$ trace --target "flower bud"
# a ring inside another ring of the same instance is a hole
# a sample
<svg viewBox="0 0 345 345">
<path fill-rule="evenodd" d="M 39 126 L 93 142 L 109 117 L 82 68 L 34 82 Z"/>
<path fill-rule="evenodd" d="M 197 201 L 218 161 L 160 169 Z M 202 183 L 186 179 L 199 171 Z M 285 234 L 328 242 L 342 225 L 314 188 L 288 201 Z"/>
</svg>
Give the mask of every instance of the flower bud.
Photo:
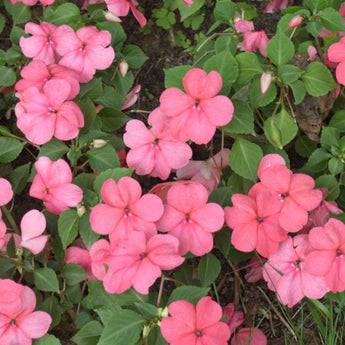
<svg viewBox="0 0 345 345">
<path fill-rule="evenodd" d="M 300 25 L 303 20 L 303 18 L 299 15 L 297 15 L 293 17 L 290 21 L 288 25 L 289 28 L 294 28 Z"/>
<path fill-rule="evenodd" d="M 94 139 L 92 143 L 92 146 L 95 148 L 100 148 L 104 147 L 107 143 L 107 141 L 102 139 Z"/>
<path fill-rule="evenodd" d="M 263 72 L 261 76 L 260 83 L 261 93 L 264 95 L 268 90 L 270 86 L 272 79 L 272 75 L 270 73 L 266 72 Z"/>
<path fill-rule="evenodd" d="M 78 204 L 77 207 L 77 214 L 79 217 L 83 217 L 81 216 L 86 213 L 86 209 L 84 205 L 82 204 Z"/>
<path fill-rule="evenodd" d="M 122 76 L 123 77 L 125 77 L 128 70 L 128 65 L 127 61 L 124 60 L 120 62 L 119 65 L 119 69 Z"/>
<path fill-rule="evenodd" d="M 105 11 L 104 14 L 105 19 L 107 19 L 109 21 L 119 23 L 123 21 L 113 13 L 109 11 Z"/>
</svg>

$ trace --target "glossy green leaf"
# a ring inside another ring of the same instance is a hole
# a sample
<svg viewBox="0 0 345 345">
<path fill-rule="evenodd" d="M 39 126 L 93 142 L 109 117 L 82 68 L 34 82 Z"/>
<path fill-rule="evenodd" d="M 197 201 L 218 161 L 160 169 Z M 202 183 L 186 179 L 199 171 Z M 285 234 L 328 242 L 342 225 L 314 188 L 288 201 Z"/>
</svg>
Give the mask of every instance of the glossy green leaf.
<svg viewBox="0 0 345 345">
<path fill-rule="evenodd" d="M 168 69 L 164 69 L 165 79 L 164 77 L 164 82 L 165 88 L 177 87 L 178 88 L 182 90 L 185 88 L 183 88 L 183 84 L 182 82 L 184 77 L 189 70 L 193 67 L 189 65 L 181 65 L 183 66 L 178 66 L 171 68 Z"/>
<path fill-rule="evenodd" d="M 209 290 L 209 288 L 208 287 L 186 286 L 180 286 L 173 290 L 170 296 L 168 301 L 168 305 L 174 301 L 181 300 L 185 300 L 192 303 L 192 304 L 196 304 L 202 297 L 206 296 Z"/>
<path fill-rule="evenodd" d="M 62 141 L 55 138 L 52 138 L 49 142 L 45 144 L 40 147 L 39 157 L 44 156 L 48 156 L 51 160 L 56 161 L 67 153 L 69 148 L 65 145 Z"/>
<path fill-rule="evenodd" d="M 94 320 L 89 322 L 84 326 L 73 336 L 71 340 L 78 345 L 93 345 L 98 344 L 98 341 L 104 329 L 100 322 Z"/>
<path fill-rule="evenodd" d="M 34 270 L 33 275 L 34 273 L 34 280 L 36 287 L 40 290 L 50 292 L 59 292 L 59 285 L 58 280 L 56 276 L 56 274 L 53 269 L 46 267 L 42 268 L 39 268 Z"/>
<path fill-rule="evenodd" d="M 94 148 L 90 150 L 87 152 L 87 156 L 89 160 L 89 163 L 94 172 L 100 173 L 108 169 L 116 168 L 120 166 L 118 157 L 116 151 L 111 145 L 107 144 L 104 147 L 100 148 Z"/>
<path fill-rule="evenodd" d="M 17 157 L 21 152 L 24 146 L 24 143 L 12 138 L 0 137 L 0 163 L 8 163 L 12 161 L 17 158 Z"/>
<path fill-rule="evenodd" d="M 78 215 L 76 210 L 72 209 L 68 209 L 61 214 L 58 220 L 58 232 L 64 249 L 66 249 L 73 241 L 77 236 L 78 234 L 78 227 L 80 219 Z"/>
<path fill-rule="evenodd" d="M 203 256 L 202 256 L 199 262 L 198 267 L 198 272 L 199 278 L 203 287 L 204 287 L 208 286 L 216 280 L 221 270 L 221 265 L 219 261 L 212 253 L 209 253 Z"/>
<path fill-rule="evenodd" d="M 293 57 L 295 53 L 295 49 L 293 44 L 289 38 L 282 32 L 278 32 L 276 35 L 271 38 L 267 45 L 266 50 L 267 56 L 276 66 L 280 66 L 286 64 Z"/>
<path fill-rule="evenodd" d="M 4 66 L 0 66 L 0 87 L 7 87 L 13 85 L 16 81 L 16 74 L 14 70 L 12 68 Z"/>
<path fill-rule="evenodd" d="M 239 75 L 237 81 L 237 83 L 242 84 L 247 84 L 254 76 L 262 73 L 263 71 L 262 66 L 258 59 L 257 55 L 252 52 L 245 52 L 238 54 L 235 58 L 239 67 Z"/>
<path fill-rule="evenodd" d="M 137 69 L 141 67 L 145 62 L 148 58 L 144 53 L 141 48 L 135 45 L 127 45 L 124 49 L 122 53 L 124 56 L 125 62 L 126 60 L 130 68 Z"/>
<path fill-rule="evenodd" d="M 332 146 L 337 146 L 339 145 L 340 135 L 340 131 L 336 128 L 329 126 L 323 126 L 320 139 L 321 147 L 327 150 L 330 150 Z"/>
<path fill-rule="evenodd" d="M 73 24 L 77 21 L 80 16 L 80 12 L 78 7 L 75 4 L 71 3 L 63 3 L 55 9 L 54 13 L 45 20 L 48 21 L 58 26 L 64 24 Z"/>
<path fill-rule="evenodd" d="M 332 8 L 328 7 L 330 8 L 325 8 L 318 16 L 318 18 L 320 18 L 322 26 L 328 30 L 332 32 L 338 32 L 345 31 L 345 27 L 344 25 L 342 16 L 337 11 Z"/>
<path fill-rule="evenodd" d="M 71 285 L 72 286 L 77 284 L 83 280 L 84 280 L 90 277 L 89 276 L 82 267 L 72 262 L 65 265 L 61 273 L 61 275 L 65 280 L 67 285 Z"/>
<path fill-rule="evenodd" d="M 277 89 L 275 84 L 271 83 L 267 92 L 263 95 L 260 88 L 260 78 L 257 78 L 252 81 L 250 88 L 250 100 L 253 107 L 262 107 L 267 105 L 273 102 L 277 95 Z"/>
<path fill-rule="evenodd" d="M 337 128 L 340 132 L 345 132 L 345 110 L 339 110 L 333 115 L 329 122 L 329 126 Z"/>
</svg>

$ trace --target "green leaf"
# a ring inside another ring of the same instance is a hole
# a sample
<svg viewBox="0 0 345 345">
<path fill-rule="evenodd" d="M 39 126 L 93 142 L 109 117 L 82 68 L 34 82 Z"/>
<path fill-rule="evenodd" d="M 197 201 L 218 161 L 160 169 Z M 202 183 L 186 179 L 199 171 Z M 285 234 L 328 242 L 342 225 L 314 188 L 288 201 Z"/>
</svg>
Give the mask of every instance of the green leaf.
<svg viewBox="0 0 345 345">
<path fill-rule="evenodd" d="M 21 2 L 18 2 L 13 5 L 12 12 L 13 23 L 16 24 L 21 24 L 30 21 L 31 17 L 31 12 L 30 7 L 25 5 Z"/>
<path fill-rule="evenodd" d="M 194 0 L 192 6 L 190 7 L 186 6 L 181 0 L 179 0 L 177 4 L 179 11 L 180 11 L 181 19 L 182 22 L 188 17 L 195 13 L 204 5 L 205 1 L 206 0 Z"/>
<path fill-rule="evenodd" d="M 62 141 L 55 138 L 52 138 L 49 142 L 40 147 L 40 150 L 39 157 L 44 156 L 48 156 L 51 160 L 56 161 L 67 153 L 69 149 Z"/>
<path fill-rule="evenodd" d="M 52 15 L 45 19 L 48 21 L 58 26 L 64 24 L 73 24 L 78 20 L 80 16 L 80 12 L 78 7 L 75 4 L 71 3 L 63 3 L 63 4 L 56 8 L 56 9 Z"/>
<path fill-rule="evenodd" d="M 339 144 L 340 136 L 340 131 L 336 128 L 335 128 L 328 126 L 323 126 L 322 128 L 321 135 L 320 139 L 321 147 L 326 150 L 330 150 L 332 146 L 336 146 L 336 148 Z"/>
<path fill-rule="evenodd" d="M 86 154 L 89 160 L 89 163 L 91 167 L 95 172 L 99 173 L 105 171 L 105 170 L 115 168 L 120 166 L 118 157 L 116 151 L 110 144 L 106 144 L 104 147 L 100 148 L 94 148 L 90 150 Z"/>
<path fill-rule="evenodd" d="M 101 126 L 102 130 L 109 132 L 113 132 L 119 129 L 125 125 L 127 121 L 129 121 L 131 118 L 127 116 L 127 115 L 116 109 L 112 108 L 102 108 L 100 112 L 99 111 L 98 116 L 101 120 Z"/>
<path fill-rule="evenodd" d="M 275 83 L 271 83 L 269 88 L 265 94 L 264 95 L 261 93 L 260 84 L 260 78 L 257 78 L 252 81 L 250 88 L 250 100 L 253 107 L 257 107 L 260 106 L 262 107 L 267 105 L 271 103 L 276 97 L 277 93 L 277 89 Z"/>
<path fill-rule="evenodd" d="M 78 331 L 71 339 L 72 341 L 78 345 L 93 345 L 98 344 L 98 341 L 104 329 L 100 322 L 94 320 L 89 322 Z"/>
<path fill-rule="evenodd" d="M 71 262 L 71 263 L 66 264 L 63 268 L 61 275 L 65 280 L 67 285 L 73 286 L 86 279 L 90 277 L 89 276 L 82 267 L 76 264 Z"/>
<path fill-rule="evenodd" d="M 24 143 L 19 141 L 15 139 L 10 138 L 0 137 L 0 163 L 7 163 L 11 162 L 17 158 L 17 157 L 21 152 L 24 146 Z"/>
<path fill-rule="evenodd" d="M 302 73 L 302 70 L 295 66 L 291 65 L 283 65 L 278 67 L 278 73 L 280 77 L 284 83 L 290 83 L 294 82 L 299 78 Z"/>
<path fill-rule="evenodd" d="M 256 54 L 252 52 L 245 52 L 238 54 L 235 58 L 239 67 L 239 75 L 237 81 L 237 83 L 242 84 L 247 84 L 254 76 L 262 73 L 263 71 L 262 66 Z"/>
<path fill-rule="evenodd" d="M 219 36 L 215 42 L 215 47 L 216 53 L 219 53 L 224 50 L 228 51 L 233 55 L 235 55 L 237 51 L 237 46 L 236 42 L 232 36 Z"/>
<path fill-rule="evenodd" d="M 117 345 L 133 345 L 137 344 L 141 334 L 143 325 L 147 322 L 143 317 L 136 313 L 130 310 L 120 310 L 111 317 L 106 325 L 99 341 L 97 345 L 110 345 L 108 344 Z"/>
<path fill-rule="evenodd" d="M 180 66 L 177 66 L 172 68 L 166 69 L 164 69 L 164 75 L 165 73 L 164 82 L 165 88 L 177 87 L 178 88 L 182 90 L 184 90 L 182 81 L 187 72 L 192 69 L 192 66 L 188 65 L 184 65 Z"/>
<path fill-rule="evenodd" d="M 13 85 L 16 81 L 16 75 L 15 71 L 11 68 L 9 67 L 1 66 L 0 69 L 0 87 L 7 87 Z"/>
<path fill-rule="evenodd" d="M 315 38 L 319 36 L 319 35 L 322 30 L 322 26 L 319 22 L 315 21 L 310 21 L 312 22 L 308 22 L 306 26 L 307 31 Z"/>
<path fill-rule="evenodd" d="M 229 155 L 229 164 L 232 170 L 241 176 L 254 182 L 258 181 L 257 180 L 257 171 L 261 160 L 263 156 L 261 148 L 256 144 L 250 142 L 242 138 L 236 138 Z"/>
<path fill-rule="evenodd" d="M 323 187 L 326 188 L 330 191 L 332 191 L 332 193 L 328 195 L 326 199 L 329 201 L 333 201 L 333 200 L 337 199 L 340 193 L 340 189 L 337 180 L 334 175 L 330 175 L 326 174 L 328 175 L 323 175 L 319 177 L 315 180 L 315 188 L 319 188 Z"/>
<path fill-rule="evenodd" d="M 12 278 L 13 276 L 14 270 L 16 269 L 16 265 L 11 261 L 3 257 L 0 257 L 0 277 L 1 279 Z"/>
<path fill-rule="evenodd" d="M 214 202 L 218 204 L 222 207 L 229 206 L 231 206 L 231 202 L 232 190 L 230 187 L 221 187 L 212 191 L 210 195 L 209 194 L 208 202 Z"/>
<path fill-rule="evenodd" d="M 173 290 L 168 300 L 168 305 L 175 301 L 180 300 L 185 300 L 192 303 L 192 304 L 196 304 L 202 297 L 206 296 L 209 291 L 208 287 L 186 286 L 180 286 Z"/>
<path fill-rule="evenodd" d="M 10 65 L 12 65 L 16 63 L 20 60 L 22 59 L 23 55 L 20 49 L 21 48 L 16 48 L 12 47 L 6 51 L 5 56 L 6 62 Z"/>
<path fill-rule="evenodd" d="M 40 302 L 38 302 L 36 310 L 37 309 L 38 310 L 47 312 L 52 318 L 52 323 L 49 328 L 53 328 L 60 323 L 61 319 L 62 309 L 56 297 L 51 295 L 44 300 Z"/>
<path fill-rule="evenodd" d="M 336 88 L 337 86 L 330 71 L 325 65 L 320 62 L 315 61 L 309 64 L 308 66 L 302 75 L 301 78 L 304 82 L 307 91 L 311 96 L 317 97 L 325 95 L 330 91 Z"/>
<path fill-rule="evenodd" d="M 298 80 L 292 83 L 289 83 L 289 87 L 290 86 L 293 93 L 294 99 L 295 100 L 294 103 L 296 105 L 300 104 L 303 100 L 305 96 L 306 92 L 304 84 L 301 80 Z"/>
<path fill-rule="evenodd" d="M 212 253 L 209 253 L 203 256 L 202 256 L 198 265 L 198 273 L 201 284 L 204 287 L 208 286 L 216 280 L 221 270 L 221 265 L 219 261 Z"/>
<path fill-rule="evenodd" d="M 297 153 L 303 157 L 307 158 L 311 157 L 310 156 L 317 147 L 317 145 L 316 143 L 311 141 L 307 136 L 298 136 L 298 137 L 295 143 L 295 149 Z"/>
<path fill-rule="evenodd" d="M 103 107 L 107 107 L 111 108 L 120 109 L 125 102 L 126 101 L 126 97 L 113 87 L 105 86 L 101 95 L 101 96 L 96 99 L 95 102 L 102 105 Z"/>
<path fill-rule="evenodd" d="M 25 188 L 28 181 L 30 174 L 31 164 L 30 162 L 28 163 L 20 166 L 16 168 L 12 171 L 10 175 L 10 179 L 13 191 L 17 194 L 20 194 L 24 189 Z"/>
<path fill-rule="evenodd" d="M 87 96 L 88 97 L 92 100 L 94 100 L 101 96 L 103 88 L 102 87 L 102 78 L 93 78 L 92 80 L 87 83 L 81 83 L 80 86 L 80 91 L 78 95 L 78 97 L 83 98 Z"/>
<path fill-rule="evenodd" d="M 38 339 L 34 339 L 33 341 L 33 345 L 61 345 L 61 343 L 59 339 L 58 339 L 54 336 L 49 334 L 45 334 L 44 336 Z"/>
<path fill-rule="evenodd" d="M 89 211 L 82 215 L 82 216 L 80 220 L 79 227 L 79 233 L 89 250 L 92 245 L 92 244 L 98 240 L 100 236 L 92 230 L 89 219 L 90 211 Z"/>
<path fill-rule="evenodd" d="M 221 230 L 216 232 L 215 235 L 215 244 L 218 249 L 219 249 L 226 259 L 228 256 L 230 252 L 231 247 L 230 236 L 230 231 L 227 229 L 223 229 Z"/>
<path fill-rule="evenodd" d="M 110 32 L 112 37 L 111 44 L 115 51 L 121 51 L 122 49 L 123 42 L 125 42 L 127 38 L 127 37 L 121 24 L 113 22 L 108 21 L 104 21 L 102 22 L 98 22 L 96 25 L 99 30 L 106 30 Z"/>
<path fill-rule="evenodd" d="M 128 64 L 130 68 L 137 69 L 141 67 L 145 62 L 148 58 L 144 53 L 141 48 L 135 45 L 127 45 L 124 49 L 122 53 L 123 53 L 124 57 Z"/>
<path fill-rule="evenodd" d="M 169 345 L 165 339 L 163 337 L 160 330 L 160 327 L 159 327 L 155 325 L 151 330 L 148 336 L 147 341 L 147 345 Z"/>
<path fill-rule="evenodd" d="M 303 2 L 303 6 L 308 8 L 315 14 L 328 6 L 328 0 L 304 0 Z"/>
<path fill-rule="evenodd" d="M 345 110 L 339 110 L 334 114 L 329 122 L 329 126 L 337 128 L 340 132 L 345 132 Z"/>
<path fill-rule="evenodd" d="M 84 116 L 84 124 L 83 128 L 81 128 L 80 132 L 83 133 L 87 132 L 87 131 L 92 125 L 96 118 L 96 109 L 95 105 L 91 99 L 87 97 L 86 97 L 82 99 L 77 103 L 81 110 Z"/>
<path fill-rule="evenodd" d="M 337 11 L 332 8 L 328 7 L 330 8 L 326 8 L 317 16 L 320 18 L 322 26 L 328 30 L 332 32 L 334 32 L 345 31 L 345 27 L 344 25 L 342 16 Z"/>
<path fill-rule="evenodd" d="M 58 230 L 59 234 L 63 247 L 63 249 L 66 249 L 69 244 L 71 244 L 78 234 L 78 227 L 80 219 L 78 215 L 76 210 L 72 209 L 71 209 L 64 211 L 60 216 L 58 220 Z"/>
<path fill-rule="evenodd" d="M 50 292 L 57 292 L 58 294 L 59 290 L 60 292 L 58 280 L 56 276 L 56 274 L 53 269 L 46 267 L 42 268 L 39 268 L 34 270 L 34 280 L 36 287 L 40 290 Z"/>
<path fill-rule="evenodd" d="M 213 13 L 216 20 L 224 23 L 229 24 L 230 23 L 230 19 L 234 16 L 236 8 L 236 6 L 232 1 L 228 0 L 218 0 L 214 9 Z"/>
<path fill-rule="evenodd" d="M 336 175 L 338 175 L 341 171 L 344 165 L 341 159 L 334 157 L 332 157 L 328 162 L 328 168 L 330 173 L 335 176 Z"/>
<path fill-rule="evenodd" d="M 267 56 L 276 66 L 280 66 L 286 64 L 293 57 L 295 53 L 295 49 L 293 44 L 289 38 L 282 32 L 278 32 L 276 35 L 271 38 L 267 45 L 266 50 Z"/>
<path fill-rule="evenodd" d="M 17 26 L 13 26 L 13 27 L 10 34 L 10 39 L 11 43 L 15 44 L 15 45 L 19 46 L 19 41 L 22 36 L 26 36 L 26 35 L 23 29 Z"/>
<path fill-rule="evenodd" d="M 324 170 L 327 169 L 328 164 L 328 160 L 333 156 L 322 148 L 318 148 L 311 154 L 306 165 L 305 166 L 306 168 L 313 172 L 319 172 Z"/>
<path fill-rule="evenodd" d="M 153 319 L 158 316 L 158 308 L 153 305 L 149 303 L 142 303 L 136 302 L 135 301 L 134 306 L 137 312 L 139 312 L 145 319 L 149 321 Z"/>
</svg>

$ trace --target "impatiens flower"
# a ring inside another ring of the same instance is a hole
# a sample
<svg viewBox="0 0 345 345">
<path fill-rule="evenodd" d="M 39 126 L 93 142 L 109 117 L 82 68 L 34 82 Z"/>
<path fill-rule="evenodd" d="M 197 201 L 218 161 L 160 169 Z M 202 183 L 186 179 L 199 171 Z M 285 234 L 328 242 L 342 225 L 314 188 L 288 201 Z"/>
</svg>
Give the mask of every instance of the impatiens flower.
<svg viewBox="0 0 345 345">
<path fill-rule="evenodd" d="M 212 298 L 207 296 L 200 299 L 196 306 L 195 306 L 189 302 L 182 300 L 175 301 L 169 305 L 168 309 L 170 316 L 164 318 L 161 322 L 161 332 L 166 341 L 171 345 L 192 345 L 201 345 L 205 344 L 214 345 L 227 345 L 230 337 L 230 332 L 229 328 L 225 323 L 220 321 L 222 314 L 222 307 L 211 299 Z"/>
<path fill-rule="evenodd" d="M 18 284 L 11 280 L 7 279 L 0 279 L 0 318 L 1 322 L 0 329 L 0 343 L 4 345 L 32 345 L 32 339 L 37 339 L 43 337 L 47 332 L 52 321 L 52 319 L 48 313 L 41 311 L 34 311 L 36 304 L 36 297 L 34 293 L 29 287 Z"/>
<path fill-rule="evenodd" d="M 239 32 L 243 33 L 254 30 L 254 25 L 252 21 L 248 21 L 241 19 L 237 17 L 235 20 L 235 25 L 234 23 L 235 29 L 238 33 Z"/>
<path fill-rule="evenodd" d="M 81 202 L 83 195 L 82 189 L 76 185 L 72 184 L 72 174 L 70 166 L 62 158 L 56 161 L 52 161 L 47 157 L 44 156 L 39 158 L 35 165 L 36 173 L 29 191 L 30 196 L 43 200 L 48 211 L 56 214 L 60 214 L 69 208 L 77 206 L 79 202 Z"/>
<path fill-rule="evenodd" d="M 36 87 L 31 87 L 25 90 L 20 96 L 20 102 L 16 104 L 15 112 L 17 119 L 17 126 L 25 135 L 27 139 L 36 144 L 41 145 L 46 143 L 54 137 L 61 140 L 70 140 L 75 138 L 79 133 L 79 128 L 84 127 L 84 117 L 78 105 L 72 101 L 68 101 L 71 95 L 71 87 L 67 80 L 49 80 L 43 87 L 43 92 Z"/>
<path fill-rule="evenodd" d="M 22 2 L 24 4 L 28 6 L 32 6 L 36 4 L 39 1 L 37 0 L 10 0 L 12 4 L 14 4 L 18 2 Z M 56 1 L 54 0 L 40 0 L 40 2 L 44 5 L 50 5 L 54 3 Z"/>
<path fill-rule="evenodd" d="M 313 250 L 309 252 L 305 259 L 305 269 L 311 274 L 324 278 L 328 287 L 333 293 L 345 291 L 345 225 L 337 219 L 332 218 L 322 227 L 314 227 L 309 233 L 309 240 Z"/>
<path fill-rule="evenodd" d="M 47 65 L 51 64 L 55 64 L 57 62 L 56 45 L 56 35 L 55 33 L 56 27 L 53 23 L 43 22 L 40 25 L 30 22 L 25 25 L 25 32 L 30 34 L 33 36 L 26 38 L 22 36 L 20 39 L 19 44 L 22 50 L 23 54 L 27 57 L 44 61 Z"/>
<path fill-rule="evenodd" d="M 106 239 L 102 239 L 95 242 L 91 247 L 89 251 L 89 255 L 91 262 L 91 268 L 92 276 L 90 273 L 90 277 L 95 276 L 98 280 L 103 280 L 106 274 L 106 270 L 105 263 L 107 259 L 111 254 L 112 250 L 116 247 L 118 243 L 109 243 Z M 86 264 L 89 265 L 89 263 Z"/>
<path fill-rule="evenodd" d="M 206 144 L 211 140 L 215 133 L 217 126 L 223 126 L 231 121 L 234 109 L 231 101 L 228 97 L 221 95 L 216 96 L 221 89 L 222 85 L 222 78 L 218 72 L 212 71 L 208 74 L 200 68 L 195 68 L 187 72 L 183 79 L 183 85 L 186 93 L 177 88 L 171 88 L 167 89 L 161 94 L 160 101 L 160 106 L 163 113 L 170 118 L 170 130 L 173 136 L 182 141 L 191 140 L 197 144 Z"/>
<path fill-rule="evenodd" d="M 159 197 L 152 194 L 148 194 L 141 196 L 142 192 L 140 184 L 134 179 L 130 177 L 123 177 L 117 182 L 109 178 L 103 185 L 101 189 L 101 195 L 105 204 L 98 204 L 92 210 L 90 216 L 90 223 L 93 230 L 97 233 L 104 235 L 109 235 L 111 241 L 115 242 L 119 239 L 125 239 L 132 231 L 143 231 L 149 236 L 156 234 L 156 227 L 155 222 L 163 215 L 163 204 Z"/>
<path fill-rule="evenodd" d="M 259 31 L 247 32 L 244 33 L 244 38 L 242 42 L 238 43 L 238 48 L 243 51 L 252 52 L 256 51 L 258 48 L 262 55 L 266 57 L 267 56 L 266 51 L 266 47 L 269 41 L 268 37 L 267 36 L 263 30 Z"/>
<path fill-rule="evenodd" d="M 345 37 L 342 37 L 339 42 L 332 44 L 328 49 L 327 55 L 330 62 L 335 62 L 339 63 L 336 67 L 336 78 L 339 84 L 345 85 Z"/>
<path fill-rule="evenodd" d="M 0 206 L 6 205 L 12 198 L 13 197 L 13 193 L 11 184 L 5 179 L 4 178 L 0 178 Z"/>
<path fill-rule="evenodd" d="M 105 290 L 110 293 L 121 293 L 127 290 L 132 286 L 138 292 L 142 294 L 147 294 L 149 287 L 153 285 L 157 278 L 161 276 L 161 270 L 170 270 L 177 267 L 183 263 L 184 258 L 177 254 L 178 246 L 178 240 L 172 236 L 159 234 L 151 237 L 147 240 L 143 232 L 133 233 L 129 234 L 128 238 L 118 243 L 114 250 L 105 259 L 105 263 L 108 268 L 103 280 Z"/>
<path fill-rule="evenodd" d="M 255 328 L 242 328 L 237 332 L 231 340 L 231 345 L 248 345 L 246 344 L 255 345 L 267 345 L 267 338 L 263 332 L 259 329 Z"/>
<path fill-rule="evenodd" d="M 106 3 L 109 11 L 113 13 L 115 15 L 119 17 L 128 15 L 129 10 L 131 10 L 134 16 L 139 23 L 141 27 L 145 26 L 147 21 L 143 14 L 136 8 L 138 6 L 138 2 L 135 0 L 105 0 Z"/>
<path fill-rule="evenodd" d="M 217 153 L 217 154 L 205 161 L 196 161 L 190 160 L 188 164 L 181 168 L 176 171 L 176 174 L 179 179 L 190 179 L 193 181 L 199 182 L 205 186 L 210 193 L 218 187 L 220 180 L 220 171 L 224 168 L 229 166 L 228 161 L 229 149 L 224 149 L 224 150 Z"/>
<path fill-rule="evenodd" d="M 263 264 L 265 260 L 266 259 L 255 256 L 250 260 L 249 267 L 247 270 L 247 272 L 244 277 L 248 283 L 255 283 L 262 279 L 263 279 Z"/>
<path fill-rule="evenodd" d="M 189 251 L 195 255 L 201 256 L 211 251 L 213 247 L 213 238 L 212 233 L 220 230 L 224 222 L 224 211 L 217 203 L 207 203 L 208 195 L 206 188 L 198 182 L 194 182 L 189 184 L 181 184 L 173 185 L 168 192 L 167 197 L 168 204 L 164 206 L 164 213 L 162 217 L 157 223 L 158 231 L 167 232 L 175 237 L 179 239 L 180 244 L 179 248 L 179 252 L 182 256 Z"/>
<path fill-rule="evenodd" d="M 273 0 L 267 4 L 263 9 L 262 12 L 265 13 L 275 13 L 273 12 L 281 9 L 284 9 L 293 4 L 293 0 Z"/>
<path fill-rule="evenodd" d="M 156 195 L 162 200 L 163 204 L 167 204 L 167 194 L 169 190 L 173 185 L 180 184 L 188 184 L 193 183 L 192 181 L 182 180 L 177 180 L 175 181 L 171 181 L 160 183 L 151 188 L 149 192 Z"/>
<path fill-rule="evenodd" d="M 79 29 L 75 32 L 69 25 L 60 25 L 55 32 L 57 39 L 57 45 L 56 50 L 62 56 L 58 63 L 76 71 L 79 75 L 79 81 L 83 83 L 90 81 L 93 77 L 97 70 L 103 70 L 108 68 L 113 62 L 115 55 L 114 49 L 111 47 L 107 47 L 111 42 L 111 36 L 110 32 L 104 30 L 100 31 L 95 27 L 91 26 L 86 26 Z"/>
<path fill-rule="evenodd" d="M 230 330 L 231 335 L 232 334 L 236 328 L 242 324 L 245 320 L 243 313 L 239 311 L 235 311 L 235 307 L 234 303 L 229 303 L 229 305 L 228 303 L 224 309 L 223 314 L 223 315 L 226 319 L 225 321 L 228 326 Z"/>
<path fill-rule="evenodd" d="M 288 237 L 285 241 L 281 243 L 279 249 L 274 255 L 270 256 L 268 260 L 264 266 L 263 275 L 268 284 L 269 289 L 276 291 L 277 296 L 282 303 L 291 307 L 300 301 L 305 296 L 312 299 L 317 299 L 323 297 L 329 290 L 323 277 L 314 274 L 307 270 L 306 263 L 306 258 L 313 250 L 308 240 L 308 235 L 301 234 L 294 237 L 295 238 Z M 319 259 L 317 264 L 313 262 L 312 266 L 319 268 L 322 261 L 322 268 L 325 264 L 322 259 Z"/>
<path fill-rule="evenodd" d="M 302 23 L 303 19 L 300 15 L 295 15 L 290 21 L 288 24 L 289 29 L 290 28 L 294 28 L 298 26 Z"/>
<path fill-rule="evenodd" d="M 46 221 L 45 217 L 42 213 L 37 210 L 31 210 L 26 213 L 23 217 L 21 221 L 21 237 L 22 239 L 20 243 L 21 247 L 25 248 L 31 251 L 35 255 L 39 254 L 44 248 L 48 239 L 48 236 L 42 234 L 46 227 Z"/>
<path fill-rule="evenodd" d="M 124 110 L 130 107 L 134 104 L 135 104 L 138 98 L 138 95 L 141 89 L 141 85 L 139 84 L 137 84 L 126 96 L 126 100 L 124 104 L 122 105 L 121 110 Z"/>
</svg>

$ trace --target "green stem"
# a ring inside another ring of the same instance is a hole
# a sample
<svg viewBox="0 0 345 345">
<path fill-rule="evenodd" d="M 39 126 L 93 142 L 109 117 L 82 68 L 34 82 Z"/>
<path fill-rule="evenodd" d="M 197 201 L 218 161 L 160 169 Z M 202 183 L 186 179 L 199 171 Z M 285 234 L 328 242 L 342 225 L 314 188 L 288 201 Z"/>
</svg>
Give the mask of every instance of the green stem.
<svg viewBox="0 0 345 345">
<path fill-rule="evenodd" d="M 7 208 L 6 206 L 1 206 L 1 208 L 7 219 L 13 231 L 20 235 L 21 232 L 20 231 L 15 221 L 10 212 Z"/>
</svg>

